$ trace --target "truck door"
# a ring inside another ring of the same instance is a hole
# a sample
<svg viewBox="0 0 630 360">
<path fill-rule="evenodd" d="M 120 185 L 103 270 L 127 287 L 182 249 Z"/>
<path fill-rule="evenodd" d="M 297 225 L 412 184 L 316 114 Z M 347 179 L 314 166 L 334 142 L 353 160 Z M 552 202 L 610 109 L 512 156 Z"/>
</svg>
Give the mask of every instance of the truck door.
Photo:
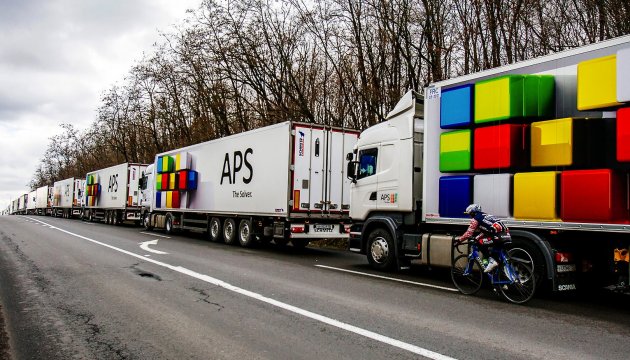
<svg viewBox="0 0 630 360">
<path fill-rule="evenodd" d="M 339 130 L 331 130 L 327 132 L 328 138 L 327 145 L 327 180 L 325 209 L 332 213 L 348 212 L 350 204 L 350 181 L 346 176 L 346 168 L 347 160 L 345 160 L 345 154 L 352 152 L 353 148 L 357 141 L 358 135 L 354 133 L 343 132 Z"/>
</svg>

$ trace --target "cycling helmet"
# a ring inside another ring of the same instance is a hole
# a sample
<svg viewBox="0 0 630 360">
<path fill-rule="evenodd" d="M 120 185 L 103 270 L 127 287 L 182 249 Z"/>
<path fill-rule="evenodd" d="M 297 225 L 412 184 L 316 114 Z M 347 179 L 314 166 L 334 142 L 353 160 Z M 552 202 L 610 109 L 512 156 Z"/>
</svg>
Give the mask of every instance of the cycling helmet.
<svg viewBox="0 0 630 360">
<path fill-rule="evenodd" d="M 472 215 L 482 212 L 481 206 L 477 204 L 470 204 L 466 209 L 464 212 L 465 214 Z"/>
</svg>

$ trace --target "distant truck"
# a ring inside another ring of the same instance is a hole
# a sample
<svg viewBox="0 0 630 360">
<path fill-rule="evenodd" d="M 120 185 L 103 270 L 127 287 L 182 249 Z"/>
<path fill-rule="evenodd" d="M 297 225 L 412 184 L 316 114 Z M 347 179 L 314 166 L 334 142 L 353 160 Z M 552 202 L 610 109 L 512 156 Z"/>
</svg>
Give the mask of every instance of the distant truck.
<svg viewBox="0 0 630 360">
<path fill-rule="evenodd" d="M 44 215 L 48 216 L 52 215 L 52 208 L 53 190 L 53 186 L 43 186 L 36 189 L 36 213 L 39 215 Z"/>
<path fill-rule="evenodd" d="M 295 247 L 305 247 L 310 241 L 328 238 L 347 238 L 346 226 L 350 209 L 350 183 L 346 176 L 345 153 L 352 150 L 358 136 L 358 131 L 294 122 L 285 122 L 155 155 L 155 163 L 150 165 L 142 182 L 144 191 L 143 222 L 147 229 L 160 228 L 169 233 L 175 230 L 185 230 L 208 233 L 210 240 L 249 247 L 257 241 L 268 242 L 274 240 L 276 244 L 286 245 L 290 240 Z"/>
<path fill-rule="evenodd" d="M 139 224 L 141 219 L 140 189 L 139 185 L 146 168 L 145 164 L 124 163 L 107 168 L 87 173 L 85 181 L 85 188 L 84 195 L 85 203 L 82 216 L 84 220 L 95 221 L 103 221 L 108 224 L 117 225 L 125 221 L 131 221 Z"/>
<path fill-rule="evenodd" d="M 17 205 L 16 214 L 24 215 L 27 213 L 28 195 L 29 194 L 24 194 L 17 198 Z"/>
<path fill-rule="evenodd" d="M 348 172 L 352 179 L 351 215 L 353 222 L 349 243 L 350 251 L 365 254 L 370 264 L 377 269 L 405 269 L 412 263 L 447 267 L 451 265 L 451 241 L 464 232 L 470 220 L 463 212 L 470 203 L 479 203 L 484 210 L 501 218 L 510 229 L 515 247 L 522 249 L 533 262 L 536 274 L 549 289 L 558 292 L 574 291 L 583 285 L 597 285 L 628 292 L 630 232 L 629 188 L 630 150 L 630 35 L 612 40 L 432 84 L 424 91 L 424 98 L 412 92 L 406 94 L 383 122 L 364 130 L 352 154 Z"/>
<path fill-rule="evenodd" d="M 33 190 L 35 191 L 31 191 L 28 195 L 27 208 L 27 214 L 30 215 L 35 215 L 36 213 L 36 190 Z"/>
<path fill-rule="evenodd" d="M 53 188 L 53 216 L 64 217 L 62 218 L 80 217 L 85 201 L 84 193 L 85 189 L 86 180 L 84 179 L 68 178 L 54 183 Z"/>
</svg>

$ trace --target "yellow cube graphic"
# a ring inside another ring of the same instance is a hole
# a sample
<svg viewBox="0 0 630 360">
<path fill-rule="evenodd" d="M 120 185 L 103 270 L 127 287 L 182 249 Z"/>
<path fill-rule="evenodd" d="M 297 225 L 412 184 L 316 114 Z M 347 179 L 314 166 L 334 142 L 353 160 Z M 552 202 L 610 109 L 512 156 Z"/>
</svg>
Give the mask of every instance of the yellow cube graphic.
<svg viewBox="0 0 630 360">
<path fill-rule="evenodd" d="M 560 119 L 536 122 L 531 123 L 531 166 L 535 167 L 550 166 L 568 166 L 573 164 L 573 118 Z"/>
<path fill-rule="evenodd" d="M 616 94 L 617 88 L 616 55 L 608 56 L 582 62 L 578 64 L 577 73 L 577 106 L 579 111 L 586 110 L 606 108 L 619 105 Z"/>
<path fill-rule="evenodd" d="M 532 220 L 559 221 L 559 211 L 557 201 L 557 196 L 559 188 L 558 176 L 561 172 L 551 171 L 546 172 L 518 173 L 514 175 L 514 209 L 513 214 L 515 219 L 520 220 Z"/>
</svg>

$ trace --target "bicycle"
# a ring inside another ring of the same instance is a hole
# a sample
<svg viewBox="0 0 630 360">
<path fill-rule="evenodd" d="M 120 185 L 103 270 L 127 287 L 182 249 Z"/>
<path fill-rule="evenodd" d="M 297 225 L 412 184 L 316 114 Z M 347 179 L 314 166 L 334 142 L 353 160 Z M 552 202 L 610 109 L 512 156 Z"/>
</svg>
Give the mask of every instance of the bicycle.
<svg viewBox="0 0 630 360">
<path fill-rule="evenodd" d="M 534 265 L 532 257 L 523 249 L 515 248 L 507 251 L 503 249 L 494 252 L 498 257 L 499 266 L 486 274 L 493 288 L 507 301 L 517 304 L 524 304 L 533 298 L 536 288 L 536 278 L 534 274 Z M 461 293 L 467 295 L 475 294 L 482 287 L 484 276 L 483 268 L 477 259 L 479 250 L 474 240 L 461 243 L 453 238 L 451 275 L 454 284 Z M 468 254 L 460 251 L 459 247 L 464 245 L 468 246 Z M 523 251 L 523 257 L 512 256 L 519 251 Z M 455 250 L 461 255 L 455 256 Z"/>
</svg>

